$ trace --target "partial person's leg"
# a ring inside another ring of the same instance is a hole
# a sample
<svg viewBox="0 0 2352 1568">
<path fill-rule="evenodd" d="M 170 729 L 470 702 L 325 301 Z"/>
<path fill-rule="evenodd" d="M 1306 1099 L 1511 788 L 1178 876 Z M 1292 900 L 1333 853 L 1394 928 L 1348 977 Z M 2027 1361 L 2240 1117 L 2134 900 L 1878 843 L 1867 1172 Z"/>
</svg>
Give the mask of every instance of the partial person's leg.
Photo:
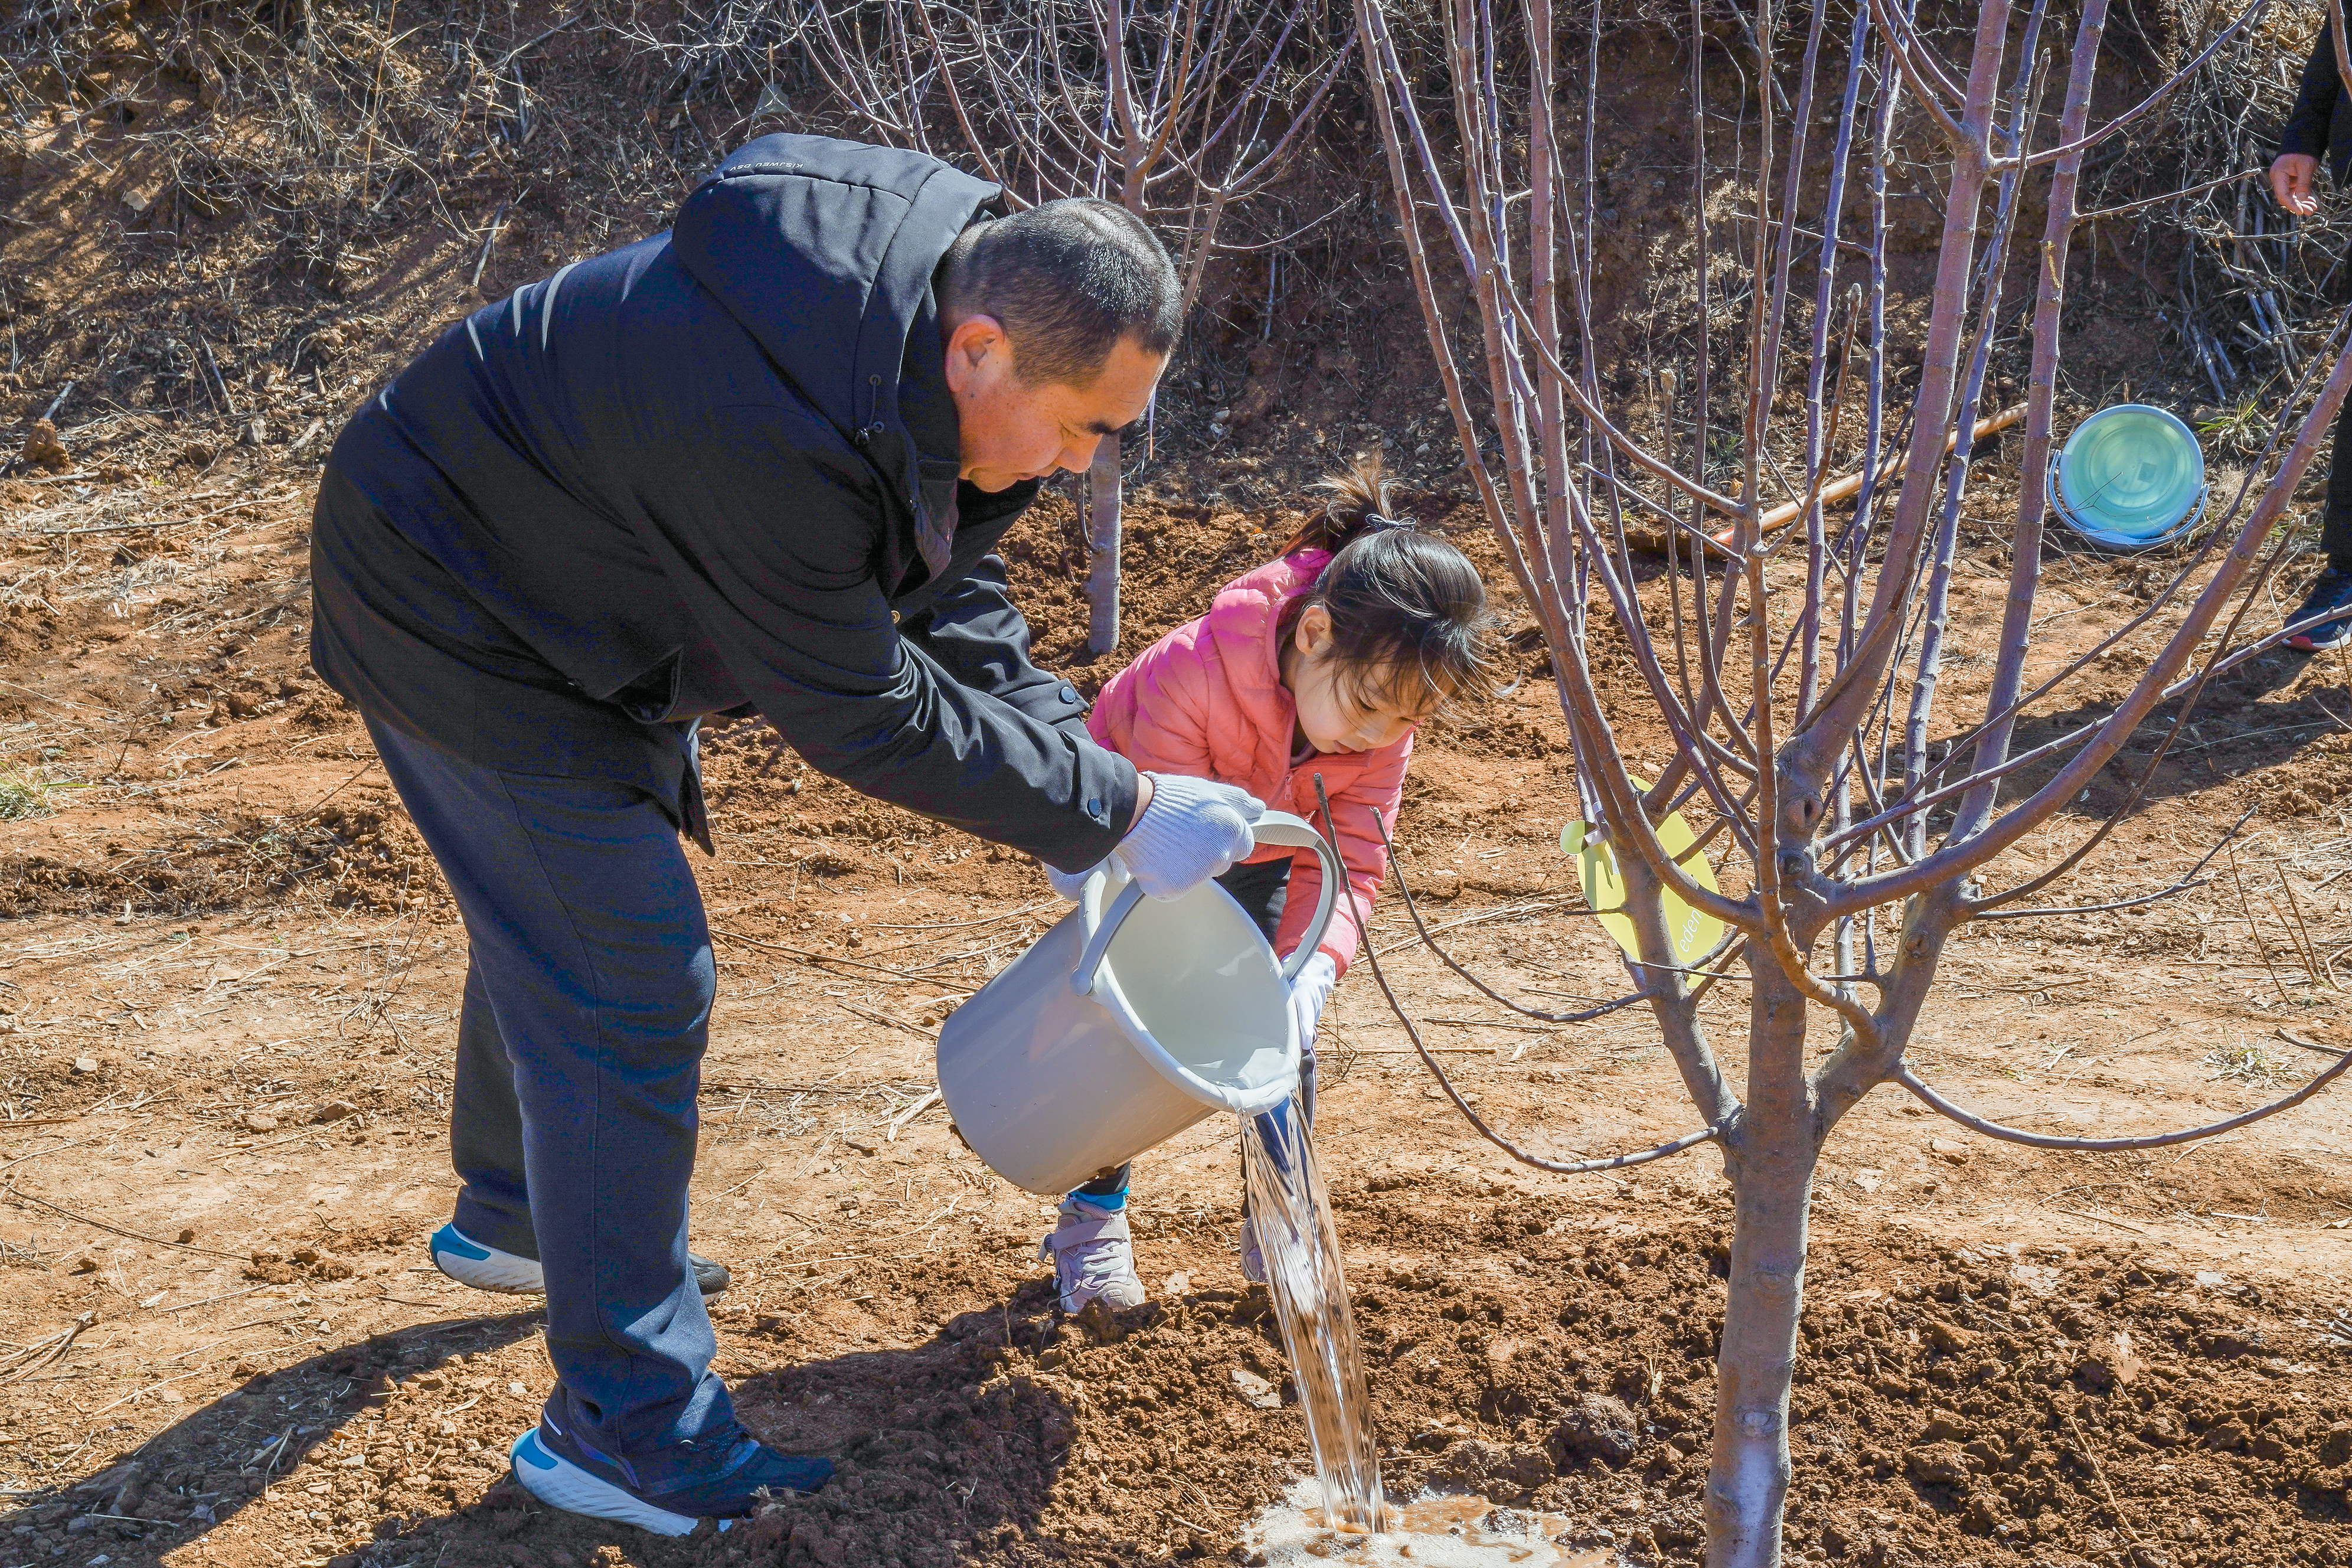
<svg viewBox="0 0 2352 1568">
<path fill-rule="evenodd" d="M 452 1221 L 467 1240 L 533 1261 L 541 1255 L 530 1219 L 520 1103 L 517 1097 L 513 1067 L 500 1036 L 479 963 L 470 959 L 461 1008 L 454 1066 L 450 1144 L 453 1167 L 461 1184 Z"/>
<path fill-rule="evenodd" d="M 1107 1209 L 1120 1206 L 1125 1203 L 1132 1171 L 1131 1161 L 1072 1190 L 1070 1196 L 1083 1198 Z"/>
<path fill-rule="evenodd" d="M 2305 626 L 2289 639 L 2290 647 L 2307 651 L 2331 649 L 2352 643 L 2352 399 L 2348 399 L 2337 420 L 2326 490 L 2326 510 L 2322 528 L 2322 544 L 2329 566 L 2312 584 L 2301 605 L 2291 614 L 2288 624 Z"/>
<path fill-rule="evenodd" d="M 1286 905 L 1287 889 L 1294 861 L 1290 856 L 1259 862 L 1244 862 L 1214 879 L 1249 915 L 1269 944 L 1275 940 Z"/>
<path fill-rule="evenodd" d="M 430 1238 L 431 1260 L 446 1274 L 473 1288 L 506 1293 L 539 1293 L 545 1288 L 539 1249 L 530 1215 L 520 1103 L 516 1098 L 514 1074 L 478 967 L 470 964 L 457 1046 L 451 1136 L 452 1163 L 462 1183 L 452 1221 Z M 688 1261 L 699 1290 L 706 1299 L 731 1288 L 731 1271 L 715 1260 L 689 1251 Z"/>
<path fill-rule="evenodd" d="M 1239 864 L 1216 880 L 1252 918 L 1268 942 L 1275 941 L 1286 906 L 1295 857 Z M 1243 1222 L 1237 1242 L 1244 1278 L 1252 1282 L 1264 1283 L 1265 1271 L 1262 1253 L 1249 1218 L 1250 1206 L 1245 1179 L 1242 1202 Z M 1316 1059 L 1312 1041 L 1303 1046 L 1298 1103 L 1305 1121 L 1311 1127 L 1315 1100 Z M 1286 1141 L 1288 1108 L 1285 1106 L 1258 1118 L 1264 1146 L 1277 1158 Z"/>
<path fill-rule="evenodd" d="M 562 1381 L 547 1406 L 550 1422 L 594 1453 L 630 1462 L 633 1481 L 650 1492 L 711 1462 L 696 1445 L 735 1437 L 730 1400 L 709 1364 L 716 1341 L 687 1264 L 687 1191 L 695 1156 L 695 1098 L 714 975 L 699 898 L 669 817 L 643 793 L 611 784 L 499 773 L 372 724 L 387 771 L 449 880 L 473 942 L 473 962 L 513 1072 L 532 1236 L 547 1279 L 549 1353 Z"/>
<path fill-rule="evenodd" d="M 1055 1265 L 1059 1304 L 1065 1311 L 1076 1312 L 1098 1301 L 1116 1309 L 1140 1305 L 1148 1296 L 1134 1266 L 1131 1228 L 1127 1212 L 1131 1161 L 1070 1191 L 1057 1207 L 1055 1226 L 1040 1244 L 1039 1258 Z"/>
<path fill-rule="evenodd" d="M 2326 488 L 2326 513 L 2323 523 L 2322 546 L 2332 570 L 2352 574 L 2352 398 L 2347 398 L 2337 418 Z"/>
<path fill-rule="evenodd" d="M 1285 910 L 1294 859 L 1287 858 L 1238 865 L 1216 879 L 1253 919 L 1269 943 L 1274 940 Z M 1311 1125 L 1314 1107 L 1316 1060 L 1312 1041 L 1307 1043 L 1302 1055 L 1300 1096 L 1303 1109 Z"/>
<path fill-rule="evenodd" d="M 1126 1211 L 1132 1161 L 1071 1190 L 1057 1207 L 1055 1226 L 1040 1245 L 1039 1259 L 1055 1264 L 1060 1304 L 1065 1311 L 1078 1311 L 1098 1300 L 1115 1308 L 1140 1305 L 1147 1294 L 1134 1266 L 1131 1228 Z"/>
</svg>

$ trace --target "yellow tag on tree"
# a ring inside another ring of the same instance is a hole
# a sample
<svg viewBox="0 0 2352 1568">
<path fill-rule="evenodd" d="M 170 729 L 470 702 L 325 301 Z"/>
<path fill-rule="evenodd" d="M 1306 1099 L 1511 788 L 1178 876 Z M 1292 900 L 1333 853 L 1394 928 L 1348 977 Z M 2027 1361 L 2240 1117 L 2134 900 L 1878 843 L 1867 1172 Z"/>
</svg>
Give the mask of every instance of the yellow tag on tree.
<svg viewBox="0 0 2352 1568">
<path fill-rule="evenodd" d="M 1630 957 L 1640 958 L 1636 930 L 1625 908 L 1625 889 L 1613 847 L 1592 825 L 1573 821 L 1563 829 L 1559 842 L 1564 852 L 1575 857 L 1580 883 L 1590 907 L 1597 912 L 1602 925 Z M 1726 928 L 1718 919 L 1690 907 L 1669 889 L 1663 891 L 1664 914 L 1675 962 L 1694 967 L 1720 943 Z M 1696 837 L 1679 812 L 1670 813 L 1655 828 L 1661 845 L 1692 879 L 1712 891 L 1717 888 L 1705 855 L 1689 855 Z M 1646 781 L 1633 778 L 1635 788 L 1645 791 L 1650 787 Z"/>
</svg>

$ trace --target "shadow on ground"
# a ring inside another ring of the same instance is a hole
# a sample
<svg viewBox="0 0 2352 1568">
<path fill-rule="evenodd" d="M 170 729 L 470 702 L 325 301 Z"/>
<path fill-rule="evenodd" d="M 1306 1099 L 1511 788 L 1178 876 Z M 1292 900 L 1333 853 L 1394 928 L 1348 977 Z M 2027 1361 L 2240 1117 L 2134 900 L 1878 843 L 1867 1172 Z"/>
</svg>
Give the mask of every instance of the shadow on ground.
<svg viewBox="0 0 2352 1568">
<path fill-rule="evenodd" d="M 439 1321 L 382 1335 L 312 1356 L 274 1373 L 262 1373 L 161 1431 L 138 1448 L 93 1473 L 54 1482 L 0 1514 L 0 1560 L 91 1562 L 90 1548 L 120 1566 L 147 1562 L 263 1500 L 278 1502 L 321 1444 L 363 1412 L 391 1405 L 404 1388 L 457 1359 L 499 1351 L 540 1331 L 541 1316 L 534 1311 Z M 296 1528 L 329 1521 L 325 1509 L 290 1508 L 289 1522 Z M 280 1536 L 291 1562 L 299 1541 Z"/>
<path fill-rule="evenodd" d="M 511 1400 L 470 1418 L 446 1374 L 527 1343 L 543 1326 L 538 1312 L 440 1321 L 373 1338 L 251 1379 L 106 1467 L 21 1498 L 0 1519 L 0 1563 L 331 1563 L 334 1568 L 579 1568 L 582 1564 L 853 1563 L 861 1568 L 928 1568 L 1016 1547 L 1035 1530 L 1077 1426 L 1075 1401 L 1051 1376 L 1003 1372 L 1011 1346 L 1028 1358 L 1076 1327 L 1061 1324 L 1042 1280 L 995 1305 L 951 1318 L 920 1346 L 866 1351 L 740 1376 L 733 1381 L 744 1423 L 780 1449 L 834 1456 L 839 1472 L 824 1495 L 782 1499 L 723 1535 L 707 1529 L 677 1542 L 545 1509 L 505 1475 L 504 1447 L 516 1427 Z M 771 1326 L 730 1348 L 733 1363 L 789 1357 L 791 1342 Z M 221 1531 L 249 1510 L 260 1531 Z M 357 1440 L 324 1448 L 338 1431 Z M 516 1368 L 493 1369 L 501 1387 Z"/>
</svg>

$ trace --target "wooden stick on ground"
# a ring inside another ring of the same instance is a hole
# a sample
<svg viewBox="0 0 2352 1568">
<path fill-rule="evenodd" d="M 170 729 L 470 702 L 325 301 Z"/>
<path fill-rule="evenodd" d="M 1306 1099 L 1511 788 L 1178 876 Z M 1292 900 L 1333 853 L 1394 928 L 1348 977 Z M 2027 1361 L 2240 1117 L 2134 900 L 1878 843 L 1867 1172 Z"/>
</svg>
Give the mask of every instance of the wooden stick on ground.
<svg viewBox="0 0 2352 1568">
<path fill-rule="evenodd" d="M 2092 1472 L 2107 1501 L 2110 1512 L 2123 1534 L 2137 1547 L 2144 1546 L 2144 1541 L 2133 1528 L 2129 1517 L 2122 1508 L 2087 1439 L 2071 1410 L 2063 1410 L 2063 1414 L 2076 1440 L 2078 1450 Z"/>
<path fill-rule="evenodd" d="M 0 1201 L 30 1203 L 66 1218 L 131 1239 L 184 1251 L 241 1261 L 248 1256 L 175 1241 L 135 1231 L 64 1207 L 12 1184 L 0 1189 Z"/>
<path fill-rule="evenodd" d="M 1971 447 L 2021 421 L 2026 414 L 2026 404 L 2018 404 L 1978 421 L 1971 437 Z M 1820 501 L 1825 507 L 1851 498 L 1862 489 L 1864 475 L 1859 470 L 1827 482 L 1821 489 Z M 1801 501 L 1791 501 L 1766 511 L 1761 520 L 1761 530 L 1768 531 L 1795 521 L 1804 509 Z M 1906 454 L 1899 448 L 1880 467 L 1879 479 L 1882 484 L 1900 478 L 1904 472 Z M 1948 456 L 1957 445 L 1957 430 L 1945 441 L 1944 451 Z"/>
<path fill-rule="evenodd" d="M 912 1107 L 896 1116 L 887 1125 L 887 1141 L 895 1142 L 904 1128 L 941 1099 L 940 1090 L 934 1088 L 916 1101 Z"/>
<path fill-rule="evenodd" d="M 2021 403 L 1979 420 L 1971 438 L 1972 450 L 1984 440 L 2022 420 L 2027 407 Z M 1862 488 L 1864 474 L 1859 470 L 1832 479 L 1822 485 L 1818 500 L 1824 508 L 1852 499 Z M 1634 549 L 1654 553 L 1665 552 L 1664 530 L 1629 522 L 1625 531 L 1628 543 Z M 1803 501 L 1790 501 L 1766 510 L 1761 517 L 1759 531 L 1768 534 L 1798 520 L 1803 510 Z M 1879 483 L 1885 484 L 1902 477 L 1907 453 L 1898 447 L 1879 467 Z M 1710 535 L 1719 543 L 1727 544 L 1731 534 L 1728 524 Z M 1957 432 L 1947 437 L 1944 449 L 1948 455 L 1957 445 Z"/>
</svg>

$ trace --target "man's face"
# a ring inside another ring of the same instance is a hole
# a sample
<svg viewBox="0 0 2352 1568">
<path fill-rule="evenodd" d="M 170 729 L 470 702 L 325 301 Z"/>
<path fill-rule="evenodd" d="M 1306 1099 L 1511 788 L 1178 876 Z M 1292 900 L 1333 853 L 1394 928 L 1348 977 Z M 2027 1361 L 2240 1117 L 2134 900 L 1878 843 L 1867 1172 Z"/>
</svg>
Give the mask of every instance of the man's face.
<svg viewBox="0 0 2352 1568">
<path fill-rule="evenodd" d="M 1015 374 L 1012 343 L 993 317 L 968 316 L 953 329 L 947 342 L 946 373 L 960 420 L 961 477 L 991 493 L 1062 469 L 1080 471 L 1090 466 L 1100 440 L 1141 418 L 1168 356 L 1150 353 L 1122 337 L 1094 380 L 1084 388 L 1057 384 L 1025 386 Z"/>
</svg>

